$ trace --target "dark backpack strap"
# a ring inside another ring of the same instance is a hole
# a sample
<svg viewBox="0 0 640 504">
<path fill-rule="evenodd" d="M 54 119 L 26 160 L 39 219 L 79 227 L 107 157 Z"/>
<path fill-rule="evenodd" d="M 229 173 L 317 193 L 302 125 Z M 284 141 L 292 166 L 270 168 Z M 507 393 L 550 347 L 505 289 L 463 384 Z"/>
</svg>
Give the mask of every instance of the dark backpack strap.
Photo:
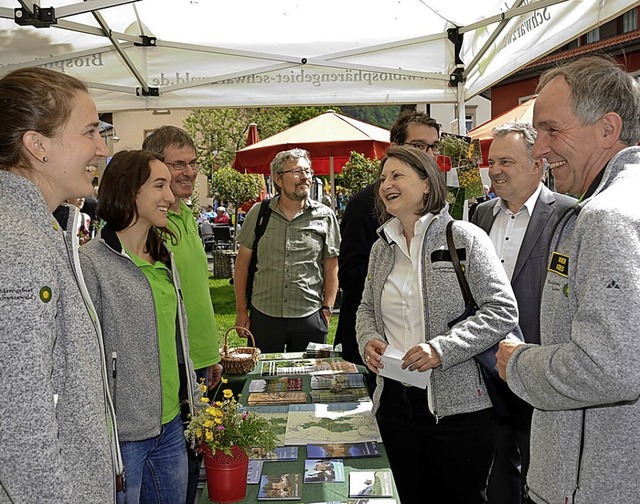
<svg viewBox="0 0 640 504">
<path fill-rule="evenodd" d="M 452 230 L 454 220 L 452 220 L 447 223 L 446 232 L 447 244 L 456 275 L 461 289 L 466 306 L 470 306 L 477 308 L 476 304 L 465 276 L 464 275 L 453 239 Z"/>
<path fill-rule="evenodd" d="M 247 302 L 247 308 L 250 308 L 251 304 L 252 291 L 253 287 L 253 281 L 257 267 L 257 249 L 259 242 L 265 231 L 272 211 L 269 206 L 271 199 L 266 199 L 261 202 L 261 204 L 254 233 L 254 240 L 252 250 L 252 254 L 249 266 L 246 294 Z"/>
<path fill-rule="evenodd" d="M 254 255 L 257 250 L 257 246 L 260 239 L 263 235 L 265 231 L 271 214 L 271 210 L 269 206 L 271 199 L 266 199 L 261 202 L 260 209 L 257 220 L 255 230 L 255 234 L 253 247 Z"/>
</svg>

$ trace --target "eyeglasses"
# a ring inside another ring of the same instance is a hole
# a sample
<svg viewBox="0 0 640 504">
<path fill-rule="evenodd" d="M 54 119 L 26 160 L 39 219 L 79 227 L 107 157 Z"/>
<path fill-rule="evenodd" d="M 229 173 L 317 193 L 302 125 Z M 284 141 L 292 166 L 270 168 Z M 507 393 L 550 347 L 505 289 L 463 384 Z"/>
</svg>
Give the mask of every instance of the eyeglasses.
<svg viewBox="0 0 640 504">
<path fill-rule="evenodd" d="M 438 153 L 439 149 L 439 142 L 432 144 L 428 144 L 423 142 L 419 142 L 405 142 L 403 145 L 409 146 L 417 149 L 426 152 L 431 149 L 433 153 Z"/>
<path fill-rule="evenodd" d="M 300 178 L 300 176 L 304 173 L 305 177 L 310 178 L 314 175 L 314 171 L 312 169 L 308 169 L 294 168 L 296 169 L 291 169 L 278 172 L 281 174 L 292 173 L 296 178 Z"/>
<path fill-rule="evenodd" d="M 197 171 L 201 168 L 201 164 L 195 161 L 187 163 L 180 161 L 173 163 L 165 162 L 166 165 L 175 171 L 180 172 L 185 170 L 188 165 L 192 170 Z"/>
</svg>

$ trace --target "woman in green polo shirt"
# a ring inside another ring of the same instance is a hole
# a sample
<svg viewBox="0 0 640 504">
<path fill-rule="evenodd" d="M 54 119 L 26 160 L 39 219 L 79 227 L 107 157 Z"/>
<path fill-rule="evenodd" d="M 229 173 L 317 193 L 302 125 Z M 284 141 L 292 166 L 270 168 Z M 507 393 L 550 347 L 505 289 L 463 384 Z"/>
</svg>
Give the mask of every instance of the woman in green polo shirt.
<svg viewBox="0 0 640 504">
<path fill-rule="evenodd" d="M 126 476 L 126 492 L 117 493 L 118 503 L 185 502 L 188 465 L 181 415 L 182 404 L 191 405 L 199 392 L 189 355 L 186 325 L 179 280 L 170 252 L 165 245 L 165 239 L 177 239 L 166 229 L 168 209 L 174 198 L 169 185 L 170 172 L 158 155 L 145 151 L 125 151 L 115 154 L 106 169 L 100 187 L 98 212 L 106 222 L 98 237 L 80 250 L 87 285 L 101 322 L 110 377 L 110 389 L 114 399 Z"/>
</svg>

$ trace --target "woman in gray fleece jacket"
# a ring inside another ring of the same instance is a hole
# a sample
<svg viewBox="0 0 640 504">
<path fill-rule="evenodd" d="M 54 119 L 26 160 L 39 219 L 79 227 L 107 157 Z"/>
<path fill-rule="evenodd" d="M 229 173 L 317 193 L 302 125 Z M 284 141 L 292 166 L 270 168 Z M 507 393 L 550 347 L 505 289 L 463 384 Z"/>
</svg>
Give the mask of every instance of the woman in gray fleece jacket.
<svg viewBox="0 0 640 504">
<path fill-rule="evenodd" d="M 59 223 L 51 213 L 66 199 L 91 193 L 95 165 L 109 153 L 98 131 L 98 113 L 85 84 L 70 76 L 41 68 L 28 68 L 7 73 L 0 82 L 0 503 L 83 504 L 87 503 L 106 504 L 115 502 L 115 474 L 121 465 L 116 440 L 109 435 L 116 422 L 108 394 L 99 327 L 79 269 L 77 227 L 78 212 L 75 207 L 64 207 L 63 217 Z"/>
<path fill-rule="evenodd" d="M 156 154 L 146 151 L 121 151 L 114 156 L 105 171 L 100 187 L 98 212 L 106 224 L 99 236 L 81 248 L 81 259 L 87 285 L 102 325 L 109 368 L 109 385 L 118 418 L 118 430 L 127 479 L 126 492 L 117 492 L 118 503 L 133 504 L 151 502 L 181 503 L 186 499 L 188 470 L 186 441 L 183 432 L 181 409 L 186 406 L 186 413 L 200 395 L 189 354 L 185 315 L 178 274 L 171 255 L 163 240 L 172 237 L 166 228 L 168 207 L 175 200 L 169 185 L 171 178 L 169 170 Z"/>
<path fill-rule="evenodd" d="M 378 375 L 373 401 L 381 432 L 402 504 L 430 502 L 470 504 L 485 502 L 485 490 L 492 460 L 495 415 L 480 370 L 473 357 L 506 336 L 517 324 L 517 304 L 508 279 L 488 236 L 475 226 L 465 222 L 456 222 L 453 228 L 453 238 L 472 293 L 479 308 L 475 314 L 449 328 L 449 323 L 464 313 L 464 302 L 447 246 L 445 229 L 451 218 L 448 213 L 444 178 L 433 159 L 416 148 L 390 148 L 381 165 L 377 204 L 384 205 L 382 220 L 389 219 L 379 230 L 380 238 L 372 248 L 362 301 L 357 313 L 356 329 L 360 350 L 369 369 L 377 374 L 382 366 L 381 357 L 389 344 L 403 353 L 404 366 L 415 373 L 431 370 L 427 391 Z"/>
</svg>

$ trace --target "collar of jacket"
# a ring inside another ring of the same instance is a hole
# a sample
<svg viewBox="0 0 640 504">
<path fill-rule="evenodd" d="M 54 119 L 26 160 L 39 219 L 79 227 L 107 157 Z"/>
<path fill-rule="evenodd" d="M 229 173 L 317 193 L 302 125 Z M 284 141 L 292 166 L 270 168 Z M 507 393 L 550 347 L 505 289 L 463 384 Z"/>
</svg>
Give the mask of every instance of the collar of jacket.
<svg viewBox="0 0 640 504">
<path fill-rule="evenodd" d="M 114 228 L 108 223 L 101 229 L 100 235 L 107 245 L 115 251 L 119 253 L 123 253 L 123 248 L 118 237 Z"/>
<path fill-rule="evenodd" d="M 387 221 L 377 228 L 376 233 L 387 245 L 391 246 L 394 242 L 389 239 L 384 231 L 385 226 L 396 217 L 393 217 Z M 447 213 L 449 209 L 449 205 L 445 203 L 445 205 L 438 213 L 434 214 L 434 216 L 428 227 L 430 227 L 432 223 L 443 215 Z"/>
</svg>

